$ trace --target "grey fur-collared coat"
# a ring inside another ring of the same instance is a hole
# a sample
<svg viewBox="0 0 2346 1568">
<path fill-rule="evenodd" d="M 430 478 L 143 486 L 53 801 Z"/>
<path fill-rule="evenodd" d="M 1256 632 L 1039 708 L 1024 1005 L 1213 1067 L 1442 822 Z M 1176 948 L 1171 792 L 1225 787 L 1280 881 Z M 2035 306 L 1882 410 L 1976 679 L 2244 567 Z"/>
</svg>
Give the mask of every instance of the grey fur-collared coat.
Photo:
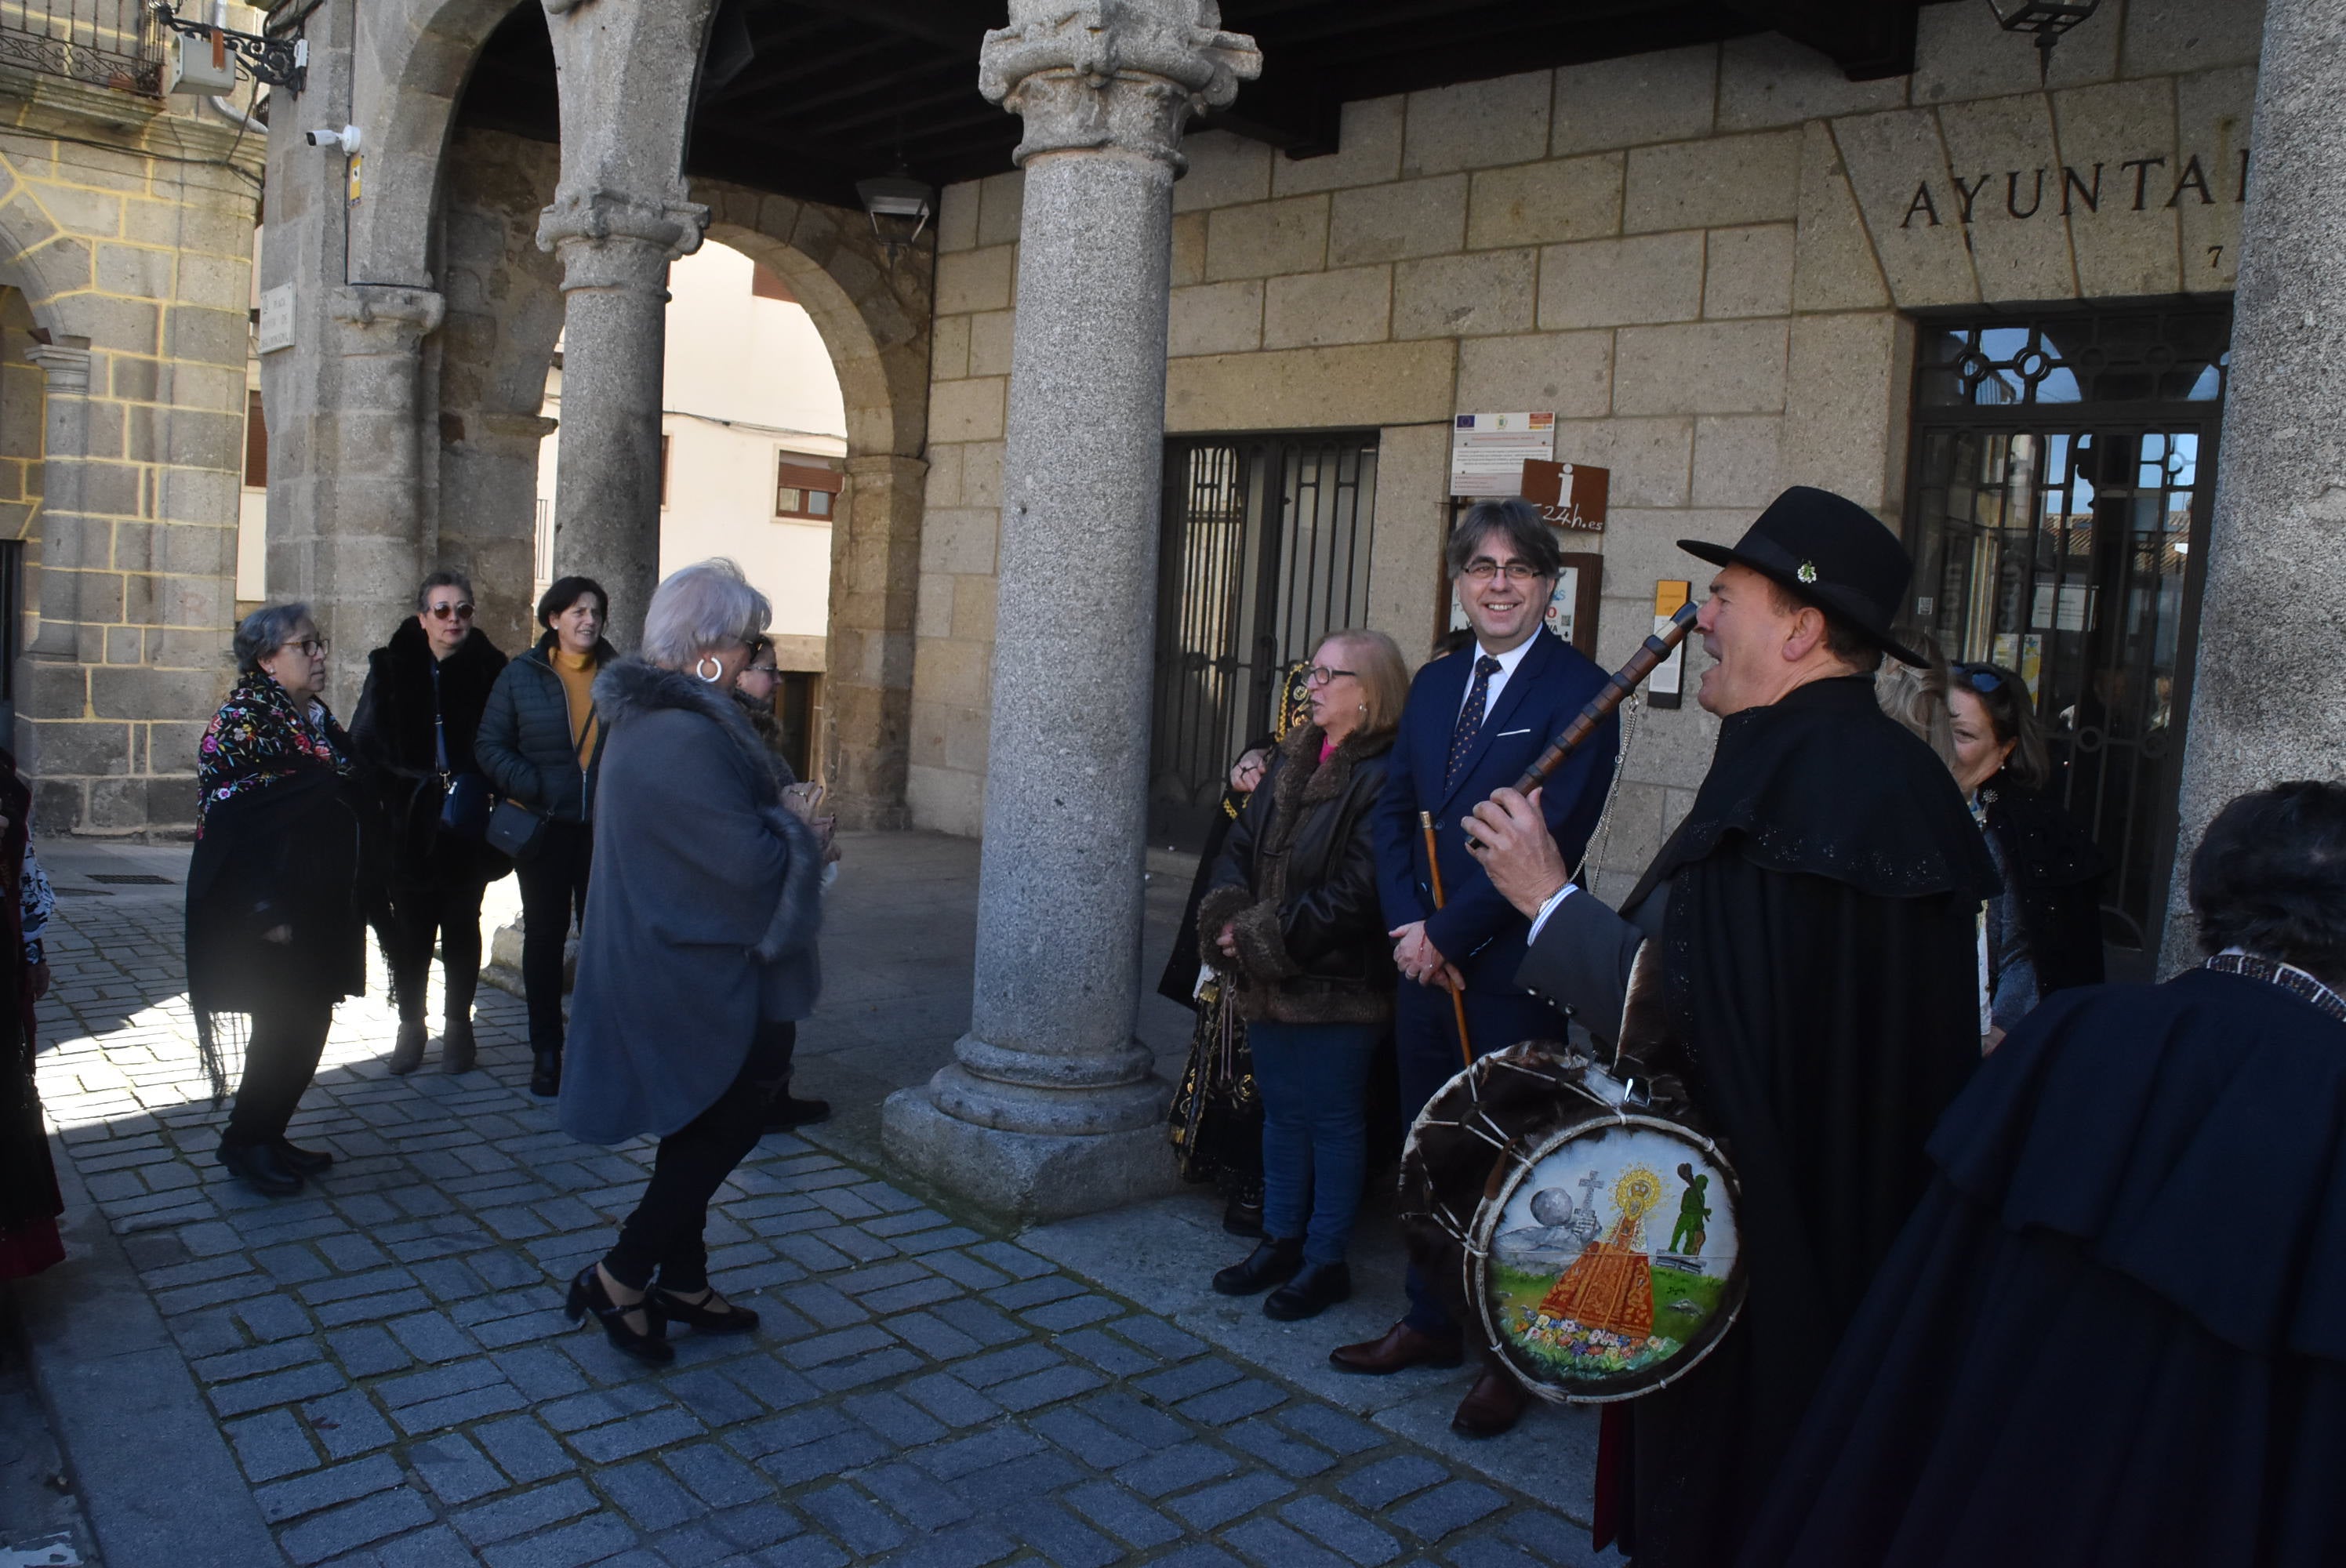
<svg viewBox="0 0 2346 1568">
<path fill-rule="evenodd" d="M 599 1145 L 677 1132 L 716 1101 L 740 1072 L 760 1022 L 804 1018 L 816 1000 L 821 854 L 811 832 L 785 806 L 765 748 L 737 704 L 713 686 L 631 657 L 612 663 L 596 679 L 595 697 L 606 731 L 594 811 L 594 869 L 584 921 L 559 1105 L 559 1122 L 571 1135 Z"/>
</svg>

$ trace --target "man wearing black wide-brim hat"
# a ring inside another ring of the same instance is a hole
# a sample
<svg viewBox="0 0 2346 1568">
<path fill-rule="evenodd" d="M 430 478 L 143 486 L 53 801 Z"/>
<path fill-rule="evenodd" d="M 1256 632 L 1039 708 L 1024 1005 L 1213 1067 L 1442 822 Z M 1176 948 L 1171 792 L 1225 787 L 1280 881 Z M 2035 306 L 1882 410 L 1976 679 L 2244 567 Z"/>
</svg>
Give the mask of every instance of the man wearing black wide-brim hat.
<svg viewBox="0 0 2346 1568">
<path fill-rule="evenodd" d="M 1976 914 L 1998 879 L 1950 773 L 1927 746 L 1880 711 L 1872 678 L 1883 655 L 1922 663 L 1890 630 L 1907 594 L 1912 560 L 1884 524 L 1842 496 L 1799 486 L 1780 495 L 1732 549 L 1693 540 L 1680 545 L 1718 567 L 1696 625 L 1710 657 L 1698 701 L 1723 720 L 1713 761 L 1693 806 L 1617 912 L 1571 885 L 1532 804 L 1505 790 L 1475 809 L 1492 883 L 1534 921 L 1518 982 L 1576 1011 L 1601 1037 L 1622 1038 L 1639 1069 L 1679 1075 L 1691 1116 L 1720 1140 L 1740 1177 L 1739 1224 L 1749 1292 L 1740 1319 L 1709 1359 L 1606 1427 L 1621 1489 L 1597 1500 L 1600 1532 L 1617 1522 L 1641 1568 L 1729 1563 L 1866 1284 L 1928 1182 L 1927 1135 L 1979 1060 Z"/>
</svg>

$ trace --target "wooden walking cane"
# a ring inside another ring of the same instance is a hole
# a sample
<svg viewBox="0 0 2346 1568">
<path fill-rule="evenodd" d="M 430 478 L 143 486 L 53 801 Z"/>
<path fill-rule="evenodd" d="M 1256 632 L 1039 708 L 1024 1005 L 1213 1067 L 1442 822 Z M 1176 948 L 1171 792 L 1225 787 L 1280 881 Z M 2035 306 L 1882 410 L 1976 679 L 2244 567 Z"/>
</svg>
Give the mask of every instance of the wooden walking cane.
<svg viewBox="0 0 2346 1568">
<path fill-rule="evenodd" d="M 1436 850 L 1435 829 L 1429 810 L 1419 813 L 1428 859 L 1433 899 L 1437 911 L 1444 907 L 1445 900 Z M 1454 981 L 1445 982 L 1453 999 L 1454 1018 L 1464 1064 L 1471 1067 L 1474 1060 L 1469 1041 L 1467 1022 L 1462 990 Z"/>
</svg>

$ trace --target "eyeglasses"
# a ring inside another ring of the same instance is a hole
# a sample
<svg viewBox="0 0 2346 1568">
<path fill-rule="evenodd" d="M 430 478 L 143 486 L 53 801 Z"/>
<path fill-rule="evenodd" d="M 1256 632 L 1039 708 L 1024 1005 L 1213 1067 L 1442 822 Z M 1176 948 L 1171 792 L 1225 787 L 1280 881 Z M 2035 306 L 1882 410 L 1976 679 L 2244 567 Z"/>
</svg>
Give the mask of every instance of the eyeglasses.
<svg viewBox="0 0 2346 1568">
<path fill-rule="evenodd" d="M 446 620 L 451 618 L 463 619 L 472 619 L 475 613 L 475 606 L 469 602 L 461 602 L 451 605 L 447 604 L 432 605 L 427 613 L 436 619 Z"/>
<path fill-rule="evenodd" d="M 1306 673 L 1306 683 L 1311 686 L 1324 686 L 1340 677 L 1357 677 L 1357 672 L 1323 666 L 1312 666 Z"/>
<path fill-rule="evenodd" d="M 1954 673 L 1974 691 L 1984 695 L 1993 695 L 2006 687 L 2007 678 L 2004 673 L 1994 667 L 1965 665 L 1955 667 Z"/>
<path fill-rule="evenodd" d="M 311 658 L 325 657 L 330 650 L 330 643 L 326 638 L 313 636 L 291 640 L 281 645 L 281 648 L 294 649 Z"/>
<path fill-rule="evenodd" d="M 751 665 L 742 671 L 743 676 L 755 676 L 770 677 L 777 677 L 780 672 L 778 667 Z"/>
<path fill-rule="evenodd" d="M 1478 557 L 1465 565 L 1463 575 L 1486 584 L 1503 573 L 1509 582 L 1520 583 L 1545 576 L 1545 573 L 1528 562 L 1517 559 L 1502 564 L 1488 557 Z"/>
</svg>

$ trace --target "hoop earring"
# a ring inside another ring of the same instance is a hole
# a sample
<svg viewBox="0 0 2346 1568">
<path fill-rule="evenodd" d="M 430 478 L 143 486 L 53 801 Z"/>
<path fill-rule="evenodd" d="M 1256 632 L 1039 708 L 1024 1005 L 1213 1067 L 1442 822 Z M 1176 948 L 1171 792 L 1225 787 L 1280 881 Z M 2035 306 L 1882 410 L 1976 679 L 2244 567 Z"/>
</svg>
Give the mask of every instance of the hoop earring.
<svg viewBox="0 0 2346 1568">
<path fill-rule="evenodd" d="M 705 654 L 696 663 L 693 672 L 699 679 L 706 683 L 713 684 L 719 680 L 723 673 L 722 661 Z M 715 665 L 713 671 L 703 672 L 702 666 Z"/>
</svg>

